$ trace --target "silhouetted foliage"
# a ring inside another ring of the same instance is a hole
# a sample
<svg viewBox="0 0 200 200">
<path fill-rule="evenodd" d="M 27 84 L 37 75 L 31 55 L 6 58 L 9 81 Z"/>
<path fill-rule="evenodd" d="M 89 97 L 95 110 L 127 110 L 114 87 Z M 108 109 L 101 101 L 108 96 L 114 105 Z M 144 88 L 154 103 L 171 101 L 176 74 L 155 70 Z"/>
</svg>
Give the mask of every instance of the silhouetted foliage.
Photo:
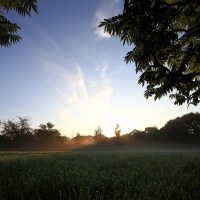
<svg viewBox="0 0 200 200">
<path fill-rule="evenodd" d="M 181 105 L 185 102 L 196 105 L 200 102 L 199 97 L 200 99 L 200 5 L 199 0 L 164 0 L 160 1 L 152 0 L 124 0 L 124 8 L 123 13 L 101 22 L 99 26 L 104 26 L 106 32 L 113 36 L 118 36 L 124 44 L 133 45 L 133 49 L 125 55 L 125 62 L 128 63 L 134 62 L 136 66 L 136 73 L 140 72 L 141 74 L 138 83 L 147 86 L 144 95 L 147 98 L 154 96 L 155 100 L 169 94 L 170 98 L 175 99 L 175 104 Z"/>
<path fill-rule="evenodd" d="M 54 129 L 54 125 L 53 124 L 49 122 L 45 124 L 41 124 L 38 129 L 32 129 L 30 125 L 30 118 L 28 117 L 17 117 L 18 121 L 9 120 L 1 122 L 0 148 L 0 149 L 21 150 L 47 150 L 63 148 L 63 146 L 69 143 L 69 138 L 65 136 L 61 136 L 61 133 L 56 129 Z"/>
<path fill-rule="evenodd" d="M 52 123 L 48 122 L 48 124 L 47 122 L 45 126 L 44 124 L 39 125 L 39 129 L 35 129 L 34 131 L 34 135 L 39 138 L 44 138 L 45 140 L 49 139 L 47 140 L 59 140 L 61 135 L 62 134 L 58 131 L 60 130 L 54 129 L 53 130 L 54 125 Z"/>
<path fill-rule="evenodd" d="M 89 135 L 82 135 L 79 133 L 77 133 L 76 136 L 71 139 L 71 143 L 73 144 L 80 145 L 85 145 L 90 144 L 94 142 L 94 137 Z"/>
<path fill-rule="evenodd" d="M 191 144 L 195 145 L 196 144 L 200 144 L 200 114 L 198 113 L 189 113 L 191 114 L 184 115 L 181 117 L 177 117 L 176 119 L 168 121 L 162 129 L 160 130 L 163 135 L 163 139 L 165 140 L 172 141 L 176 143 L 183 144 Z"/>
<path fill-rule="evenodd" d="M 13 122 L 12 120 L 8 120 L 8 121 L 1 122 L 2 130 L 1 132 L 2 134 L 3 135 L 11 140 L 22 138 L 26 136 L 31 136 L 32 134 L 32 130 L 30 126 L 30 118 L 26 117 L 25 118 L 19 117 L 17 122 Z"/>
<path fill-rule="evenodd" d="M 117 122 L 115 129 L 115 131 L 114 132 L 116 137 L 120 137 L 121 136 L 121 132 L 119 124 Z"/>
<path fill-rule="evenodd" d="M 60 131 L 54 128 L 54 126 L 50 121 L 45 124 L 40 124 L 38 129 L 32 129 L 30 125 L 30 117 L 17 117 L 18 121 L 9 120 L 0 122 L 1 126 L 0 133 L 0 150 L 75 150 L 138 150 L 149 150 L 153 149 L 156 150 L 163 149 L 161 150 L 170 149 L 196 149 L 200 150 L 200 113 L 190 113 L 169 121 L 159 130 L 156 126 L 152 127 L 146 127 L 143 131 L 135 129 L 129 133 L 125 134 L 121 134 L 120 127 L 118 123 L 115 128 L 115 136 L 110 138 L 103 135 L 103 130 L 99 125 L 94 131 L 94 135 L 82 135 L 78 132 L 75 137 L 71 138 L 61 135 Z"/>
<path fill-rule="evenodd" d="M 5 13 L 7 13 L 13 11 L 22 16 L 30 16 L 30 14 L 32 10 L 38 13 L 37 2 L 37 0 L 1 0 L 0 3 L 0 46 L 3 46 L 7 47 L 11 45 L 12 43 L 16 43 L 20 41 L 22 39 L 21 38 L 17 33 L 20 28 L 17 24 L 10 21 L 5 17 Z"/>
<path fill-rule="evenodd" d="M 94 134 L 95 138 L 97 136 L 101 136 L 103 133 L 103 129 L 99 126 L 95 129 Z"/>
<path fill-rule="evenodd" d="M 151 134 L 157 133 L 159 130 L 157 127 L 146 127 L 145 130 L 146 133 Z"/>
<path fill-rule="evenodd" d="M 95 129 L 94 134 L 94 139 L 97 143 L 101 143 L 106 141 L 107 139 L 103 133 L 103 129 L 99 126 Z"/>
<path fill-rule="evenodd" d="M 1 131 L 3 144 L 1 140 L 2 146 L 11 146 L 14 148 L 16 148 L 21 145 L 22 146 L 26 146 L 31 141 L 32 135 L 32 130 L 30 126 L 30 118 L 28 117 L 23 117 L 25 118 L 19 117 L 17 122 L 12 121 L 14 120 L 9 120 L 2 122 L 1 123 Z"/>
</svg>

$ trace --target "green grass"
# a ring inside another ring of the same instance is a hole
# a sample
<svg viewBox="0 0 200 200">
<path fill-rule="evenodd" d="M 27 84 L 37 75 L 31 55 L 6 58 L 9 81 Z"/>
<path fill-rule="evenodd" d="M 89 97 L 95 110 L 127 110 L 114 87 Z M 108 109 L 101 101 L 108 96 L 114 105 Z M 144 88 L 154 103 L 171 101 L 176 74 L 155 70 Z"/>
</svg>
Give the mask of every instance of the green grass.
<svg viewBox="0 0 200 200">
<path fill-rule="evenodd" d="M 123 152 L 68 152 L 32 153 L 2 152 L 0 155 L 0 199 L 5 200 L 50 199 L 50 200 L 63 199 L 92 200 L 96 199 L 100 200 L 117 199 L 131 200 L 160 199 L 164 200 L 167 199 L 177 200 L 182 199 L 200 199 L 200 153 L 145 153 Z"/>
</svg>

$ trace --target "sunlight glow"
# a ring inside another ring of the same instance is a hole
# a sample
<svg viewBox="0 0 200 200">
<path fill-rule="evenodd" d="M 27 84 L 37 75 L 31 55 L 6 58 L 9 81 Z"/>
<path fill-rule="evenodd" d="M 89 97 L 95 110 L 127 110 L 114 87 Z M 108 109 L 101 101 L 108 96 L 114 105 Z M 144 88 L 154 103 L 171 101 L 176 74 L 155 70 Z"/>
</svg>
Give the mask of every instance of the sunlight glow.
<svg viewBox="0 0 200 200">
<path fill-rule="evenodd" d="M 114 117 L 109 121 L 108 122 L 105 126 L 105 128 L 103 132 L 104 135 L 108 137 L 112 137 L 115 136 L 115 133 L 114 133 L 116 125 L 118 124 L 121 127 L 119 128 L 121 131 L 122 136 L 124 134 L 130 133 L 133 129 L 133 123 L 130 122 L 121 116 L 122 117 L 118 116 L 115 116 L 117 117 Z"/>
</svg>

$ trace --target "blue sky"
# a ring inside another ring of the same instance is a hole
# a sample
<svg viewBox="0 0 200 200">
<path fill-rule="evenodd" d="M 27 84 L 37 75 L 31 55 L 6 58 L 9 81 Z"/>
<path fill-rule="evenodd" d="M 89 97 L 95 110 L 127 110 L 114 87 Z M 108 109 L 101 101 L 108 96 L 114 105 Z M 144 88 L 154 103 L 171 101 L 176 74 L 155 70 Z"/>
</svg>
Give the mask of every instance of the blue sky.
<svg viewBox="0 0 200 200">
<path fill-rule="evenodd" d="M 152 126 L 156 126 L 160 128 L 169 120 L 190 112 L 199 112 L 199 106 L 196 107 L 191 105 L 188 109 L 186 104 L 182 106 L 175 106 L 172 100 L 167 97 L 154 101 L 153 98 L 146 100 L 143 95 L 145 88 L 137 84 L 139 75 L 135 75 L 135 68 L 133 63 L 126 65 L 124 62 L 124 55 L 133 47 L 123 46 L 119 39 L 111 37 L 104 33 L 103 29 L 98 28 L 99 22 L 105 18 L 109 18 L 122 12 L 123 8 L 123 0 L 61 0 L 58 2 L 51 0 L 46 1 L 39 1 L 38 6 L 39 15 L 32 13 L 31 17 L 21 17 L 14 13 L 7 14 L 7 18 L 16 23 L 21 27 L 20 34 L 22 41 L 8 48 L 0 47 L 1 62 L 0 67 L 1 71 L 0 76 L 1 93 L 0 96 L 0 119 L 5 120 L 10 119 L 17 120 L 16 116 L 30 116 L 32 127 L 37 128 L 40 124 L 48 122 L 55 124 L 55 128 L 59 129 L 62 134 L 70 137 L 75 136 L 77 132 L 83 135 L 93 134 L 95 128 L 99 125 L 104 129 L 103 133 L 108 136 L 112 136 L 117 122 L 121 127 L 122 133 L 127 133 L 134 129 L 144 130 L 145 127 Z"/>
</svg>

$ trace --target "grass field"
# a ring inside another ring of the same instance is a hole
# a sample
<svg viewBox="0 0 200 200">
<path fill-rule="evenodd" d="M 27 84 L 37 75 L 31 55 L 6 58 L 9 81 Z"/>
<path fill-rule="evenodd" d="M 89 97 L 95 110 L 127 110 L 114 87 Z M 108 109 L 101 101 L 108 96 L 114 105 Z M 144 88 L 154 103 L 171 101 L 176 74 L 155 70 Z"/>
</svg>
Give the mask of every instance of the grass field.
<svg viewBox="0 0 200 200">
<path fill-rule="evenodd" d="M 43 153 L 37 152 L 33 153 L 27 152 L 23 153 L 11 152 L 0 152 L 0 200 L 7 200 L 50 199 L 54 200 L 58 199 L 75 200 L 114 199 L 125 200 L 166 199 L 176 200 L 183 199 L 200 199 L 200 153 L 160 153 L 112 152 L 57 152 Z"/>
</svg>

